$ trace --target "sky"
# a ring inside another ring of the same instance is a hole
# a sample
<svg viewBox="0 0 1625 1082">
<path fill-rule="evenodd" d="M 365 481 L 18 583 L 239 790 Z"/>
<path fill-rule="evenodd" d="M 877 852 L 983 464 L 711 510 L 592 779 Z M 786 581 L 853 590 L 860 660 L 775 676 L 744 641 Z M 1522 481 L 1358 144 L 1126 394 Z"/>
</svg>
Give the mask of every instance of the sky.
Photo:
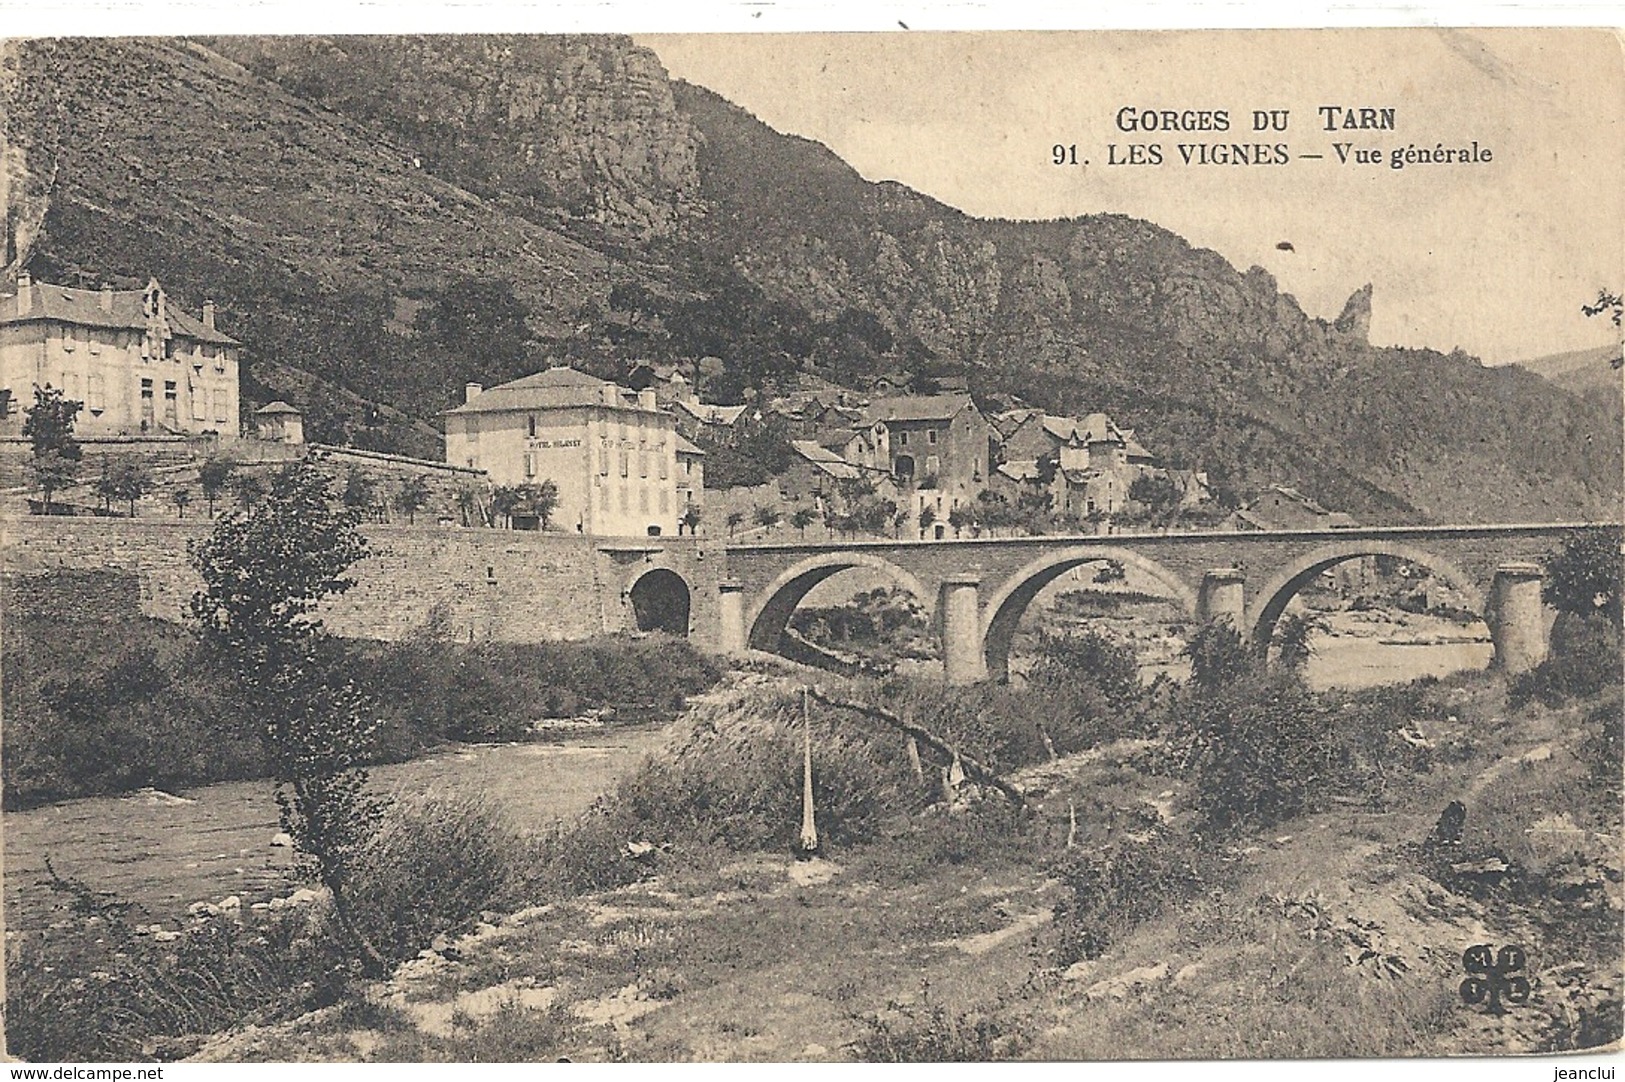
<svg viewBox="0 0 1625 1082">
<path fill-rule="evenodd" d="M 1372 343 L 1467 350 L 1493 364 L 1616 342 L 1612 324 L 1580 314 L 1601 288 L 1625 289 L 1625 68 L 1619 37 L 1603 30 L 1411 30 L 793 34 L 642 36 L 674 76 L 711 88 L 779 130 L 823 142 L 870 180 L 896 180 L 978 217 L 1049 218 L 1115 211 L 1152 221 L 1219 253 L 1239 269 L 1261 265 L 1313 316 L 1336 318 L 1350 294 L 1369 281 L 1374 285 Z M 1286 144 L 1285 166 L 1184 165 L 1179 144 Z M 1126 131 L 1135 115 L 1166 110 L 1228 113 L 1228 131 Z M 1362 129 L 1327 131 L 1322 107 L 1393 109 L 1392 128 Z M 1473 164 L 1390 164 L 1394 148 L 1473 148 L 1491 153 Z M 1160 144 L 1162 165 L 1111 164 L 1137 144 Z M 1286 131 L 1253 132 L 1254 110 L 1287 110 Z M 1335 145 L 1383 152 L 1377 164 L 1340 163 Z M 1056 146 L 1076 148 L 1077 165 L 1054 165 Z"/>
</svg>

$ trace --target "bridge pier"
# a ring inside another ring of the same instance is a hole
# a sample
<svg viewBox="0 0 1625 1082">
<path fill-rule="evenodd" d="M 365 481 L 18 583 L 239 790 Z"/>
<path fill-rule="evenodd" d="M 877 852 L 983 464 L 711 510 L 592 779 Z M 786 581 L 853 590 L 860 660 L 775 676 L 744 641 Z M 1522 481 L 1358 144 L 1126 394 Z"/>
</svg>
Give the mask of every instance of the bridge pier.
<svg viewBox="0 0 1625 1082">
<path fill-rule="evenodd" d="M 719 585 L 719 605 L 720 623 L 718 647 L 721 654 L 730 657 L 737 657 L 745 654 L 747 647 L 747 630 L 745 626 L 744 595 L 744 585 L 736 580 L 724 580 Z"/>
<path fill-rule="evenodd" d="M 986 678 L 987 672 L 982 639 L 979 594 L 980 576 L 973 574 L 960 574 L 947 577 L 942 584 L 939 597 L 939 610 L 941 617 L 942 652 L 946 682 L 951 686 L 961 686 L 975 683 Z"/>
<path fill-rule="evenodd" d="M 1245 574 L 1237 568 L 1208 569 L 1204 575 L 1198 599 L 1198 618 L 1202 620 L 1228 619 L 1238 631 L 1243 630 L 1245 608 L 1244 599 Z"/>
<path fill-rule="evenodd" d="M 1532 670 L 1545 659 L 1547 647 L 1542 599 L 1542 570 L 1536 563 L 1510 562 L 1499 565 L 1495 573 L 1487 618 L 1494 648 L 1492 667 L 1512 676 Z"/>
</svg>

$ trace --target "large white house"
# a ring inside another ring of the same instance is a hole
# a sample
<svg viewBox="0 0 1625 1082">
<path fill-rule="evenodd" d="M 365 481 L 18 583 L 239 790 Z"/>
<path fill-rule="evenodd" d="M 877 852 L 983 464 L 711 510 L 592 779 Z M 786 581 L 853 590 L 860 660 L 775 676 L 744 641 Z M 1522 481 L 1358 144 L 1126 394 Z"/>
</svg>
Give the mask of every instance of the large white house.
<svg viewBox="0 0 1625 1082">
<path fill-rule="evenodd" d="M 35 281 L 22 271 L 11 293 L 0 292 L 0 394 L 6 398 L 3 432 L 15 435 L 36 386 L 57 388 L 84 405 L 76 419 L 76 433 L 87 436 L 216 434 L 231 440 L 239 435 L 238 343 L 215 327 L 214 304 L 206 302 L 198 319 L 171 303 L 156 279 L 140 290 L 89 290 Z"/>
<path fill-rule="evenodd" d="M 469 383 L 464 404 L 445 413 L 447 463 L 486 470 L 493 485 L 512 486 L 553 481 L 559 495 L 552 521 L 563 528 L 601 536 L 676 536 L 682 516 L 701 491 L 700 451 L 679 435 L 673 415 L 657 407 L 653 390 L 635 392 L 566 367 L 556 367 L 487 389 Z"/>
</svg>

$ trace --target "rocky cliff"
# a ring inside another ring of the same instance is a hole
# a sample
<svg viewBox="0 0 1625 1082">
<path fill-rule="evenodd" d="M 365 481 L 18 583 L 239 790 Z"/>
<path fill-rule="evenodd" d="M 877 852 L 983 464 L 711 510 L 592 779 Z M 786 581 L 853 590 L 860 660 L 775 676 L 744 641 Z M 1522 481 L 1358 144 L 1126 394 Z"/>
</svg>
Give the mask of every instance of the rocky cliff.
<svg viewBox="0 0 1625 1082">
<path fill-rule="evenodd" d="M 247 349 L 254 385 L 268 395 L 295 381 L 323 436 L 433 453 L 432 423 L 466 379 L 506 380 L 559 357 L 610 375 L 630 356 L 721 357 L 719 387 L 740 395 L 809 369 L 843 380 L 879 365 L 917 372 L 966 367 L 974 392 L 1016 394 L 1054 410 L 1110 410 L 1171 461 L 1204 466 L 1236 490 L 1285 481 L 1368 521 L 1617 515 L 1621 469 L 1616 416 L 1519 371 L 1489 371 L 1462 354 L 1372 349 L 1367 340 L 1373 292 L 1362 288 L 1333 322 L 1309 318 L 1262 268 L 1241 269 L 1153 224 L 1114 214 L 1044 222 L 979 221 L 895 183 L 867 183 L 824 146 L 775 132 L 708 90 L 668 80 L 655 55 L 621 38 L 450 37 L 28 42 L 8 50 L 1 64 L 8 199 L 31 269 L 44 278 L 132 281 L 154 272 L 193 307 L 210 294 Z"/>
</svg>

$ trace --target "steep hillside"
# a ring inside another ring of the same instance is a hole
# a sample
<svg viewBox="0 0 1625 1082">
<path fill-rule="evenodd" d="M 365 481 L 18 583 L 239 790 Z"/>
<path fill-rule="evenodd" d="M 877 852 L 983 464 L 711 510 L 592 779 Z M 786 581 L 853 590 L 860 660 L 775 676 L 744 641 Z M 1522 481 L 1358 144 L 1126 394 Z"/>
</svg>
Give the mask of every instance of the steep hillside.
<svg viewBox="0 0 1625 1082">
<path fill-rule="evenodd" d="M 432 424 L 467 379 L 504 380 L 560 356 L 609 376 L 632 356 L 720 357 L 713 394 L 736 397 L 809 369 L 848 383 L 879 364 L 921 374 L 966 364 L 974 392 L 1014 394 L 1055 410 L 1109 409 L 1172 461 L 1204 465 L 1237 490 L 1286 481 L 1368 521 L 1617 516 L 1621 468 L 1617 411 L 1574 397 L 1519 369 L 1485 370 L 1469 356 L 1370 348 L 1364 337 L 1374 296 L 1361 289 L 1334 323 L 1308 318 L 1262 269 L 1243 271 L 1153 224 L 1113 214 L 1039 223 L 976 220 L 895 183 L 867 183 L 826 147 L 777 133 L 708 90 L 668 80 L 655 55 L 621 38 L 456 37 L 32 42 L 9 46 L 0 67 L 7 197 L 30 268 L 45 279 L 137 281 L 154 272 L 191 306 L 212 295 L 247 350 L 253 393 L 286 395 L 307 409 L 319 437 L 432 453 Z"/>
<path fill-rule="evenodd" d="M 1518 367 L 1530 371 L 1576 395 L 1603 406 L 1618 420 L 1625 405 L 1622 401 L 1622 374 L 1617 366 L 1621 355 L 1619 347 L 1606 346 L 1593 349 L 1566 352 L 1519 362 Z"/>
</svg>

